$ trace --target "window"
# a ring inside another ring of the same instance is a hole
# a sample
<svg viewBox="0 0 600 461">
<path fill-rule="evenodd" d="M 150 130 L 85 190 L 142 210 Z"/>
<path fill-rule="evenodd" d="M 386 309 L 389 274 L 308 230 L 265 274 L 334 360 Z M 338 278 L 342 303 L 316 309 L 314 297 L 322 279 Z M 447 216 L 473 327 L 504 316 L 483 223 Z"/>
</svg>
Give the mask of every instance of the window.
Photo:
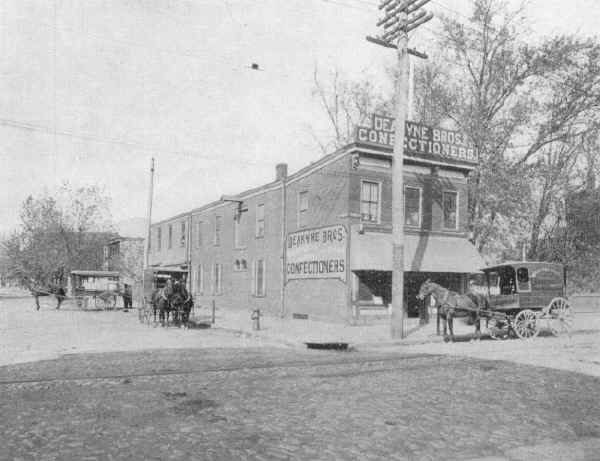
<svg viewBox="0 0 600 461">
<path fill-rule="evenodd" d="M 202 244 L 203 236 L 203 223 L 204 222 L 200 221 L 196 224 L 197 231 L 196 240 L 196 244 L 197 248 L 201 248 Z"/>
<path fill-rule="evenodd" d="M 245 245 L 245 232 L 247 219 L 246 217 L 246 213 L 235 210 L 233 218 L 234 230 L 234 248 L 243 248 Z"/>
<path fill-rule="evenodd" d="M 405 187 L 405 195 L 404 199 L 405 203 L 405 225 L 410 226 L 416 227 L 420 227 L 421 223 L 421 191 L 419 188 L 409 187 Z"/>
<path fill-rule="evenodd" d="M 196 283 L 197 293 L 201 295 L 204 293 L 204 276 L 203 265 L 199 263 L 197 270 L 197 276 Z"/>
<path fill-rule="evenodd" d="M 216 263 L 213 266 L 213 282 L 212 287 L 213 291 L 213 295 L 222 295 L 222 264 Z"/>
<path fill-rule="evenodd" d="M 180 243 L 180 247 L 185 247 L 186 241 L 186 224 L 184 220 L 182 223 L 181 221 L 181 228 Z"/>
<path fill-rule="evenodd" d="M 223 217 L 216 215 L 218 216 L 215 216 L 214 239 L 214 245 L 216 246 L 220 245 L 221 236 L 222 218 Z"/>
<path fill-rule="evenodd" d="M 366 181 L 361 181 L 361 199 L 360 206 L 361 220 L 367 222 L 372 222 L 376 223 L 379 222 L 379 212 L 380 188 L 380 184 L 376 182 Z"/>
<path fill-rule="evenodd" d="M 265 297 L 265 263 L 264 259 L 259 259 L 255 261 L 254 270 L 254 292 L 255 296 L 260 297 Z"/>
<path fill-rule="evenodd" d="M 247 269 L 247 264 L 246 260 L 242 258 L 243 259 L 236 259 L 234 263 L 234 270 L 237 271 L 246 271 Z"/>
<path fill-rule="evenodd" d="M 264 204 L 257 204 L 256 211 L 256 237 L 259 238 L 264 237 L 265 229 L 265 221 L 264 208 Z"/>
<path fill-rule="evenodd" d="M 170 249 L 172 248 L 172 244 L 173 230 L 172 225 L 169 225 L 168 228 L 168 249 Z"/>
<path fill-rule="evenodd" d="M 162 228 L 160 227 L 158 227 L 157 232 L 157 251 L 161 251 L 162 237 Z"/>
<path fill-rule="evenodd" d="M 528 269 L 524 267 L 522 267 L 517 270 L 517 276 L 518 290 L 521 292 L 525 291 L 526 292 L 531 291 L 530 280 L 529 278 Z"/>
<path fill-rule="evenodd" d="M 443 227 L 446 229 L 457 229 L 458 226 L 457 211 L 458 194 L 455 192 L 448 191 L 442 193 L 443 221 Z"/>
<path fill-rule="evenodd" d="M 308 200 L 308 191 L 303 191 L 298 194 L 298 227 L 305 227 L 307 224 Z"/>
</svg>

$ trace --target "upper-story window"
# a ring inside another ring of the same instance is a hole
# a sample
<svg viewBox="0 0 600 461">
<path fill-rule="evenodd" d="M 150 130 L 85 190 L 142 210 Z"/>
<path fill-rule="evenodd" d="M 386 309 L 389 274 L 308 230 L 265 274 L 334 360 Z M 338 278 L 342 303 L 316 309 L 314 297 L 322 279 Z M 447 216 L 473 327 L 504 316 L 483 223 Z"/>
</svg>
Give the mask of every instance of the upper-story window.
<svg viewBox="0 0 600 461">
<path fill-rule="evenodd" d="M 168 249 L 171 249 L 172 247 L 173 228 L 173 227 L 174 226 L 170 225 L 168 227 Z"/>
<path fill-rule="evenodd" d="M 157 229 L 157 251 L 161 251 L 162 239 L 162 229 L 163 228 L 159 227 Z"/>
<path fill-rule="evenodd" d="M 303 191 L 298 193 L 298 227 L 304 227 L 307 225 L 308 205 L 309 207 L 308 198 L 308 191 Z"/>
<path fill-rule="evenodd" d="M 202 246 L 203 238 L 203 223 L 204 222 L 200 221 L 196 223 L 196 245 L 198 249 Z"/>
<path fill-rule="evenodd" d="M 186 241 L 186 224 L 184 220 L 182 223 L 181 221 L 181 226 L 180 243 L 180 247 L 185 247 Z"/>
<path fill-rule="evenodd" d="M 377 223 L 379 222 L 380 199 L 380 183 L 369 181 L 361 181 L 361 192 L 360 205 L 361 221 Z"/>
<path fill-rule="evenodd" d="M 265 223 L 264 204 L 260 203 L 262 204 L 257 204 L 256 211 L 256 237 L 259 238 L 264 237 L 265 231 Z"/>
<path fill-rule="evenodd" d="M 234 229 L 234 248 L 243 248 L 245 245 L 245 241 L 246 219 L 246 213 L 236 210 L 233 217 Z"/>
<path fill-rule="evenodd" d="M 222 216 L 216 215 L 215 218 L 214 234 L 214 238 L 213 241 L 216 246 L 220 245 L 221 237 L 222 220 Z"/>
<path fill-rule="evenodd" d="M 446 191 L 442 193 L 443 217 L 443 227 L 446 229 L 450 229 L 454 230 L 458 228 L 458 215 L 457 211 L 458 203 L 458 193 L 454 191 Z"/>
<path fill-rule="evenodd" d="M 421 189 L 413 187 L 405 187 L 404 201 L 405 203 L 405 225 L 413 227 L 421 227 Z"/>
</svg>

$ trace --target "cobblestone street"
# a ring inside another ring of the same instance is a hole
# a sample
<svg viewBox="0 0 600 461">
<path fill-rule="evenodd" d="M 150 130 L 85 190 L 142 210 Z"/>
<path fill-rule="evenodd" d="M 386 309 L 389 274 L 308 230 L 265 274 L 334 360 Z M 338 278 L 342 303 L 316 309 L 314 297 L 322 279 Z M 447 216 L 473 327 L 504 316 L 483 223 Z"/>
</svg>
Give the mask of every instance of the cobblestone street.
<svg viewBox="0 0 600 461">
<path fill-rule="evenodd" d="M 506 456 L 498 459 L 600 459 L 600 408 L 597 398 L 600 380 L 590 376 L 505 362 L 441 356 L 359 353 L 317 353 L 265 348 L 261 349 L 207 349 L 117 353 L 66 356 L 62 359 L 0 367 L 0 410 L 3 416 L 0 428 L 3 438 L 0 459 L 54 460 L 115 459 L 141 460 L 238 459 L 425 459 L 463 460 L 481 457 Z M 537 457 L 522 450 L 546 444 L 552 448 Z"/>
</svg>

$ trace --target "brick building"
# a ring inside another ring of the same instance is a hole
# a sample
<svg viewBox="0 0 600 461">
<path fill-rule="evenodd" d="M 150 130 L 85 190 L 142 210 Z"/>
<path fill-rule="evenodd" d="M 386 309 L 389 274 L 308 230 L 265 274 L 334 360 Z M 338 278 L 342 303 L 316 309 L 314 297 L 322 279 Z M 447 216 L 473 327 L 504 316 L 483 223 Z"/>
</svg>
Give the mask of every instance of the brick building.
<svg viewBox="0 0 600 461">
<path fill-rule="evenodd" d="M 199 305 L 207 305 L 214 300 L 221 308 L 254 309 L 290 316 L 294 314 L 343 322 L 361 321 L 373 313 L 385 316 L 391 301 L 392 247 L 392 155 L 393 133 L 381 126 L 381 118 L 374 118 L 372 127 L 357 130 L 357 141 L 288 176 L 286 164 L 276 165 L 275 181 L 153 224 L 151 230 L 150 265 L 187 270 L 189 287 Z M 474 167 L 477 155 L 456 133 L 413 124 L 407 131 L 404 166 L 405 228 L 405 303 L 411 316 L 416 313 L 416 294 L 421 283 L 429 277 L 454 290 L 461 291 L 466 288 L 468 274 L 478 271 L 485 264 L 467 238 L 467 177 Z"/>
</svg>

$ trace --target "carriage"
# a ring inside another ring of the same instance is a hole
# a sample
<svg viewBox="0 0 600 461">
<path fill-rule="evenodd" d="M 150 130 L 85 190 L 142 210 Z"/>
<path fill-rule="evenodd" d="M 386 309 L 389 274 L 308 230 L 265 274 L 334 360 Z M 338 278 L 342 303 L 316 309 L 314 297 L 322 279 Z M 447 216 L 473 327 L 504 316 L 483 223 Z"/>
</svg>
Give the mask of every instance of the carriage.
<svg viewBox="0 0 600 461">
<path fill-rule="evenodd" d="M 75 300 L 77 306 L 83 309 L 111 309 L 116 308 L 117 296 L 121 296 L 119 281 L 119 272 L 113 271 L 79 270 L 73 270 L 70 274 L 71 295 Z"/>
<path fill-rule="evenodd" d="M 508 262 L 482 269 L 486 280 L 489 308 L 480 310 L 481 318 L 486 320 L 490 336 L 495 339 L 504 339 L 509 337 L 511 333 L 522 339 L 537 337 L 542 329 L 547 329 L 555 335 L 569 333 L 573 322 L 572 309 L 566 297 L 566 270 L 561 264 L 542 262 L 518 261 L 520 262 Z"/>
<path fill-rule="evenodd" d="M 153 292 L 164 287 L 169 279 L 179 281 L 185 283 L 187 279 L 187 270 L 178 268 L 164 267 L 152 267 L 144 270 L 143 287 L 143 299 L 138 311 L 138 314 L 140 322 L 150 324 L 152 320 L 153 316 L 152 296 Z"/>
</svg>

